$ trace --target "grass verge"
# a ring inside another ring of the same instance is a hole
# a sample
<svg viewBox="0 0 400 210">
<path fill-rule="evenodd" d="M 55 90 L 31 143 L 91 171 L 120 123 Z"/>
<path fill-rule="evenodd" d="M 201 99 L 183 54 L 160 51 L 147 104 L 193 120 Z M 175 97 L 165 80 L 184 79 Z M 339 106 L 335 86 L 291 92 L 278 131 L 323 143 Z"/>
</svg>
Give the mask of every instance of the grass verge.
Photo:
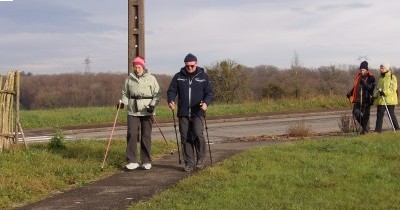
<svg viewBox="0 0 400 210">
<path fill-rule="evenodd" d="M 249 150 L 212 167 L 204 170 L 182 181 L 174 187 L 158 194 L 151 199 L 133 206 L 131 210 L 140 209 L 263 209 L 398 209 L 400 205 L 400 149 L 400 134 L 386 133 L 379 135 L 373 134 L 349 138 L 328 138 L 316 141 L 312 140 L 293 143 L 288 143 Z"/>
</svg>

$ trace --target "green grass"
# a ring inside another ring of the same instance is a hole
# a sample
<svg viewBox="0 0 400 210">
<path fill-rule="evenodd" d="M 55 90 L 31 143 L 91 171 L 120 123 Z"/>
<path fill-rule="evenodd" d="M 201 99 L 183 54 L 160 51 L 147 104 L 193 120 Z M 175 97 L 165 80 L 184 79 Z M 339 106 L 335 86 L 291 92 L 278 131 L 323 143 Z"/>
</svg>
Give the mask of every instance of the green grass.
<svg viewBox="0 0 400 210">
<path fill-rule="evenodd" d="M 400 209 L 400 201 L 400 138 L 399 134 L 388 133 L 380 135 L 373 134 L 349 138 L 327 138 L 316 141 L 312 140 L 294 143 L 288 143 L 249 150 L 212 167 L 204 170 L 182 181 L 174 187 L 158 194 L 151 199 L 134 205 L 131 209 L 236 209 Z"/>
<path fill-rule="evenodd" d="M 120 171 L 125 163 L 125 154 L 126 140 L 119 139 L 114 141 L 113 139 L 103 172 L 101 166 L 108 141 L 85 140 L 79 141 L 65 141 L 66 148 L 57 150 L 49 150 L 47 144 L 43 143 L 30 144 L 29 150 L 21 150 L 1 153 L 0 158 L 0 209 L 8 209 L 24 203 L 36 201 L 48 197 L 53 193 L 75 187 L 85 185 L 94 181 L 111 175 Z M 175 145 L 171 142 L 168 146 L 162 141 L 153 141 L 152 151 L 154 159 L 170 151 Z"/>
<path fill-rule="evenodd" d="M 89 108 L 69 108 L 45 110 L 25 110 L 21 111 L 21 122 L 23 129 L 44 128 L 59 128 L 69 126 L 92 125 L 112 125 L 115 118 L 116 112 L 115 107 L 91 107 Z M 345 97 L 339 96 L 318 96 L 314 98 L 309 98 L 302 100 L 291 99 L 269 100 L 254 101 L 237 104 L 212 104 L 207 111 L 207 116 L 212 117 L 267 113 L 281 111 L 294 111 L 307 110 L 326 109 L 343 108 L 349 106 L 348 102 Z M 157 106 L 157 121 L 168 121 L 172 122 L 172 111 L 164 104 Z M 122 123 L 126 123 L 126 109 L 120 111 L 119 115 L 118 122 Z"/>
<path fill-rule="evenodd" d="M 53 151 L 49 150 L 46 144 L 30 144 L 29 150 L 21 150 L 0 153 L 0 208 L 10 208 L 45 198 L 53 193 L 75 187 L 84 185 L 118 172 L 125 162 L 125 148 L 126 144 L 124 140 L 114 140 L 104 172 L 99 172 L 106 145 L 106 141 L 81 141 L 65 142 L 66 148 Z M 186 201 L 171 202 L 162 208 L 183 209 L 190 209 L 194 206 L 199 208 L 205 205 L 211 206 L 201 209 L 227 208 L 225 204 L 241 206 L 240 199 L 229 199 L 229 196 L 238 196 L 247 199 L 254 199 L 255 204 L 247 204 L 245 209 L 258 207 L 269 193 L 275 194 L 281 197 L 288 194 L 279 185 L 287 186 L 289 182 L 285 178 L 286 171 L 279 171 L 275 174 L 271 174 L 275 169 L 269 170 L 271 158 L 279 165 L 279 161 L 290 162 L 297 159 L 279 157 L 279 153 L 285 154 L 287 149 L 278 146 L 271 149 L 277 154 L 272 156 L 272 151 L 264 152 L 256 150 L 244 153 L 232 160 L 228 160 L 223 164 L 203 171 L 183 181 L 176 187 L 186 194 L 180 197 L 189 197 L 194 201 L 188 205 Z M 96 107 L 92 108 L 71 108 L 48 110 L 21 111 L 21 122 L 24 129 L 41 128 L 58 128 L 68 126 L 112 124 L 117 110 L 113 107 Z M 266 113 L 280 111 L 291 111 L 342 108 L 348 106 L 348 102 L 341 97 L 317 97 L 305 100 L 284 99 L 280 100 L 266 100 L 227 105 L 221 104 L 213 104 L 207 112 L 207 116 L 222 116 Z M 172 121 L 171 111 L 164 104 L 158 107 L 157 120 Z M 153 157 L 169 152 L 172 148 L 167 148 L 162 141 L 153 141 Z M 282 190 L 278 192 L 260 191 L 262 200 L 258 199 L 258 195 L 248 193 L 244 195 L 240 191 L 262 188 L 272 187 Z M 281 200 L 288 200 L 292 196 L 289 192 L 290 197 L 283 199 L 271 200 L 272 204 L 279 203 L 278 208 L 297 208 L 283 204 Z M 162 196 L 158 196 L 153 202 L 160 204 L 145 203 L 141 204 L 145 206 L 164 205 Z M 121 110 L 118 122 L 126 122 L 125 110 Z M 272 179 L 267 182 L 253 183 L 251 182 L 260 179 Z M 226 179 L 233 181 L 233 183 L 226 183 Z M 252 169 L 247 172 L 239 169 Z M 174 144 L 170 143 L 170 147 L 174 148 Z M 193 188 L 194 184 L 200 188 Z M 287 169 L 285 164 L 282 170 Z M 295 144 L 288 147 L 294 148 Z M 304 158 L 308 157 L 305 152 Z M 228 168 L 224 168 L 226 163 Z M 173 190 L 166 193 L 175 192 Z M 237 186 L 239 191 L 235 190 Z M 298 167 L 302 167 L 301 163 Z"/>
</svg>

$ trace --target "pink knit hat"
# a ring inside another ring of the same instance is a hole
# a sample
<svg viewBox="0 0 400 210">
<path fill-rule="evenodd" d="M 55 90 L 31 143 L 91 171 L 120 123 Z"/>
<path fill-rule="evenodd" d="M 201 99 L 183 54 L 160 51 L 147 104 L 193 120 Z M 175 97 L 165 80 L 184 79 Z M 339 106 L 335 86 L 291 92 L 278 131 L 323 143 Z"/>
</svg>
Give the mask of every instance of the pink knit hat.
<svg viewBox="0 0 400 210">
<path fill-rule="evenodd" d="M 144 69 L 146 65 L 145 66 L 145 61 L 143 57 L 141 56 L 139 56 L 135 58 L 133 62 L 133 65 L 141 65 Z"/>
</svg>

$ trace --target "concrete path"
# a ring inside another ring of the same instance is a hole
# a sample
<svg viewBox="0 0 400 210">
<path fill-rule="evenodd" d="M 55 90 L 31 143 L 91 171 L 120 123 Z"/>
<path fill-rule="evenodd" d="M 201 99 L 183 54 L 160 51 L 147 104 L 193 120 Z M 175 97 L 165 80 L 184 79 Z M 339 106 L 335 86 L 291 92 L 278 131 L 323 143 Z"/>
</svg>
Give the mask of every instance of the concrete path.
<svg viewBox="0 0 400 210">
<path fill-rule="evenodd" d="M 121 172 L 83 187 L 78 188 L 67 191 L 33 204 L 20 208 L 24 210 L 52 210 L 56 209 L 61 210 L 74 209 L 72 210 L 111 209 L 125 209 L 130 205 L 143 199 L 152 197 L 158 191 L 168 188 L 195 172 L 188 173 L 183 171 L 183 165 L 178 165 L 178 155 L 176 151 L 173 155 L 167 155 L 160 159 L 153 161 L 153 168 L 149 170 L 145 170 L 139 169 L 128 172 Z M 217 143 L 211 145 L 213 164 L 217 164 L 223 160 L 241 152 L 247 149 L 274 143 L 270 141 L 262 142 L 245 142 Z M 206 167 L 210 167 L 210 161 L 209 154 L 207 151 Z"/>
</svg>

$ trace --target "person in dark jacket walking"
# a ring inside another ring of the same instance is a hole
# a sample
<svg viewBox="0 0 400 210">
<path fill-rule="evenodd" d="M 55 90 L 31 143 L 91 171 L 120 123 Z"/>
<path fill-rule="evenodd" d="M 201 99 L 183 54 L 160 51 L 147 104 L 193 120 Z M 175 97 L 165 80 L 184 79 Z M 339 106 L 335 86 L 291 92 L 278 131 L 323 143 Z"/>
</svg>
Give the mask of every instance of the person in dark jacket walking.
<svg viewBox="0 0 400 210">
<path fill-rule="evenodd" d="M 375 77 L 369 72 L 368 65 L 368 61 L 363 61 L 360 65 L 360 72 L 356 76 L 354 85 L 352 89 L 347 93 L 347 97 L 350 99 L 353 104 L 353 116 L 361 126 L 362 128 L 361 134 L 365 134 L 369 132 L 369 127 L 370 107 L 373 103 L 373 93 L 375 86 Z"/>
<path fill-rule="evenodd" d="M 167 98 L 169 109 L 175 109 L 175 100 L 178 96 L 178 111 L 177 116 L 179 119 L 179 129 L 181 140 L 183 157 L 185 164 L 184 169 L 187 173 L 195 169 L 202 169 L 204 166 L 204 160 L 206 152 L 206 142 L 203 134 L 204 128 L 205 113 L 212 100 L 213 94 L 213 90 L 208 76 L 203 68 L 197 66 L 197 57 L 190 53 L 184 58 L 185 66 L 181 68 L 179 72 L 175 74 L 169 86 L 167 93 Z"/>
</svg>

